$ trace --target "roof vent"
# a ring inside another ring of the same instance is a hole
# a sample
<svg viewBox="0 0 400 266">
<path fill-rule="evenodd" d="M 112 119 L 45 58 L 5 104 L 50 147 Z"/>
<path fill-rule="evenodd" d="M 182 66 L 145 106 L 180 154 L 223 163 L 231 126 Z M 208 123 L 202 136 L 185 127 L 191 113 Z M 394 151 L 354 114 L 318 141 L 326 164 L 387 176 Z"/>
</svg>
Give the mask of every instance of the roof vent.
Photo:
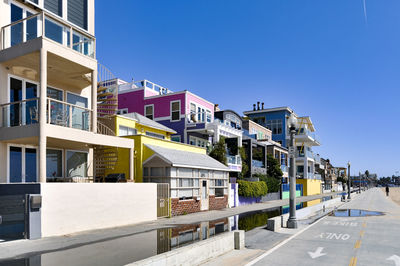
<svg viewBox="0 0 400 266">
<path fill-rule="evenodd" d="M 257 110 L 260 110 L 260 102 L 258 100 L 257 105 Z"/>
<path fill-rule="evenodd" d="M 253 104 L 253 111 L 257 110 L 256 109 L 256 104 Z"/>
<path fill-rule="evenodd" d="M 262 102 L 261 105 L 262 106 L 261 109 L 264 110 L 264 102 Z"/>
</svg>

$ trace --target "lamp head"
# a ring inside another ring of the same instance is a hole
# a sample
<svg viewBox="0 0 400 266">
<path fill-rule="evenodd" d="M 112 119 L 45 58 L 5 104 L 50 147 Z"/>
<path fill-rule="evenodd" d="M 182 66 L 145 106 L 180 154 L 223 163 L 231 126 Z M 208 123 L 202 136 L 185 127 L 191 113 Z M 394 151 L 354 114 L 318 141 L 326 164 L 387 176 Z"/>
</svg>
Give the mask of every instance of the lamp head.
<svg viewBox="0 0 400 266">
<path fill-rule="evenodd" d="M 288 123 L 289 127 L 291 130 L 295 130 L 297 127 L 297 119 L 294 114 L 291 114 L 288 119 Z"/>
</svg>

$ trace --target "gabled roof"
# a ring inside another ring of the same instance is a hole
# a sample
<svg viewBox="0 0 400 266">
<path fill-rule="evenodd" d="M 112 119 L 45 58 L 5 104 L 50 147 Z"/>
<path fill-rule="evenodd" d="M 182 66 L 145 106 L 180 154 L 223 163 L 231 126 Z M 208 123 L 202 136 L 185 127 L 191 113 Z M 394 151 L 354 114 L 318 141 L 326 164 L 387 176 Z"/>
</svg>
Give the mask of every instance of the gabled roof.
<svg viewBox="0 0 400 266">
<path fill-rule="evenodd" d="M 188 168 L 203 169 L 225 171 L 231 171 L 228 167 L 216 160 L 209 156 L 205 154 L 198 153 L 178 150 L 161 147 L 148 144 L 144 144 L 155 153 L 142 163 L 144 165 L 148 162 L 155 157 L 158 157 L 173 167 L 183 167 Z"/>
<path fill-rule="evenodd" d="M 162 130 L 173 134 L 177 133 L 177 132 L 163 125 L 135 112 L 131 113 L 125 114 L 120 115 L 134 120 L 138 123 L 142 125 L 150 127 L 156 129 Z"/>
</svg>

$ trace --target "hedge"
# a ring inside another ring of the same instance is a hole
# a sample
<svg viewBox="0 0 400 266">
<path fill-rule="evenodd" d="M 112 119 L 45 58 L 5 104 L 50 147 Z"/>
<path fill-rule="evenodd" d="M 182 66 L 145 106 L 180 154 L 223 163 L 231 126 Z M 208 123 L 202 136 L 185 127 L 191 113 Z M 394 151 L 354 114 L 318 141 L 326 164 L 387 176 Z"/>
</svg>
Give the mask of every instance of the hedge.
<svg viewBox="0 0 400 266">
<path fill-rule="evenodd" d="M 260 197 L 266 195 L 268 192 L 268 188 L 266 183 L 262 181 L 254 181 L 256 182 L 249 181 L 239 180 L 237 181 L 238 185 L 238 192 L 239 196 L 250 197 Z"/>
<path fill-rule="evenodd" d="M 275 192 L 279 192 L 280 190 L 280 180 L 273 177 L 271 177 L 264 175 L 259 174 L 259 175 L 255 176 L 258 177 L 260 181 L 264 181 L 267 185 L 269 193 Z"/>
</svg>

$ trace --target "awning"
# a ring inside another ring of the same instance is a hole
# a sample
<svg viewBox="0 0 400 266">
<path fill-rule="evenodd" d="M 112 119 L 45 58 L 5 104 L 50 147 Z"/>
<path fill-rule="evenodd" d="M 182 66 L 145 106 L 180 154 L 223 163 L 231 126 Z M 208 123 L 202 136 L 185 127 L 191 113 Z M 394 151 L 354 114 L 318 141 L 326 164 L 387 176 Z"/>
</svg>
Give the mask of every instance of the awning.
<svg viewBox="0 0 400 266">
<path fill-rule="evenodd" d="M 207 155 L 198 153 L 173 149 L 166 148 L 147 144 L 144 145 L 155 153 L 142 163 L 144 165 L 152 160 L 157 157 L 168 164 L 172 167 L 182 167 L 187 168 L 202 169 L 224 171 L 229 172 L 230 170 L 228 167 L 218 161 Z"/>
</svg>

